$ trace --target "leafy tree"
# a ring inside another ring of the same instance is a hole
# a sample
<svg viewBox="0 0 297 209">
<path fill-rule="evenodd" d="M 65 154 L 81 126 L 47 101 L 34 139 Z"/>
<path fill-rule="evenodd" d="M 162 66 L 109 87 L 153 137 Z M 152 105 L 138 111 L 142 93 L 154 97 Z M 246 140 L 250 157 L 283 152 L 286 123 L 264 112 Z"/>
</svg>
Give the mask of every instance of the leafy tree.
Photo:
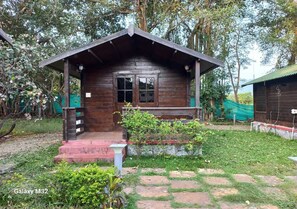
<svg viewBox="0 0 297 209">
<path fill-rule="evenodd" d="M 271 61 L 272 55 L 277 55 L 276 66 L 277 68 L 282 67 L 288 65 L 295 64 L 297 60 L 297 2 L 293 0 L 260 0 L 251 0 L 251 7 L 254 7 L 250 10 L 251 12 L 251 19 L 254 20 L 251 24 L 250 27 L 254 29 L 254 34 L 257 38 L 263 53 L 266 55 L 264 61 L 267 62 Z"/>
<path fill-rule="evenodd" d="M 35 48 L 31 46 L 25 45 L 20 42 L 14 42 L 14 47 L 9 46 L 1 41 L 0 42 L 1 46 L 0 57 L 1 61 L 0 72 L 0 99 L 1 97 L 0 104 L 3 115 L 7 115 L 10 113 L 17 114 L 21 111 L 20 108 L 22 102 L 26 106 L 31 103 L 31 106 L 35 106 L 39 105 L 41 109 L 46 102 L 46 96 L 42 94 L 42 91 L 37 86 L 35 82 L 30 75 L 37 70 L 32 67 L 32 63 L 28 60 L 30 60 L 30 56 L 34 56 Z"/>
<path fill-rule="evenodd" d="M 253 104 L 253 96 L 251 92 L 248 92 L 244 93 L 239 93 L 238 96 L 238 101 L 240 101 L 236 103 L 238 103 L 242 104 L 251 105 Z M 227 99 L 228 97 L 228 99 L 236 102 L 234 94 L 229 94 L 231 95 L 228 95 Z"/>
<path fill-rule="evenodd" d="M 238 7 L 236 6 L 232 13 L 232 17 L 231 15 L 226 22 L 225 20 L 226 26 L 223 33 L 222 52 L 222 56 L 225 62 L 225 68 L 227 71 L 232 88 L 235 100 L 238 104 L 239 100 L 238 95 L 238 91 L 240 87 L 241 73 L 242 69 L 246 67 L 250 63 L 250 59 L 248 57 L 250 50 L 251 45 L 253 44 L 254 40 L 249 31 L 247 26 L 251 22 L 247 16 L 247 7 L 245 6 Z"/>
</svg>

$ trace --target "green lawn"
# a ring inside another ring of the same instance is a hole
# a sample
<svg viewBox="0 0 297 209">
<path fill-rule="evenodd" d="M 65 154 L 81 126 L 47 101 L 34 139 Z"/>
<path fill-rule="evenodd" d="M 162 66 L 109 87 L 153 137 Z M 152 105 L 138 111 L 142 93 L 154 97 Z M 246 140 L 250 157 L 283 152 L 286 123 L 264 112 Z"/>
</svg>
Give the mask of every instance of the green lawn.
<svg viewBox="0 0 297 209">
<path fill-rule="evenodd" d="M 176 169 L 187 170 L 194 170 L 199 167 L 208 168 L 220 168 L 230 173 L 240 173 L 270 175 L 270 174 L 279 175 L 292 175 L 296 172 L 296 168 L 292 161 L 288 160 L 288 156 L 297 156 L 297 140 L 286 140 L 280 137 L 269 134 L 244 131 L 214 131 L 214 136 L 203 144 L 203 158 L 193 157 L 178 157 L 162 156 L 151 158 L 153 157 L 141 157 L 140 159 L 128 157 L 123 166 L 158 167 L 163 167 L 172 170 Z"/>
<path fill-rule="evenodd" d="M 172 157 L 166 156 L 150 157 L 137 159 L 128 157 L 124 163 L 124 167 L 138 166 L 139 168 L 152 167 L 164 167 L 167 171 L 174 170 L 190 170 L 197 171 L 197 168 L 213 168 L 222 169 L 226 172 L 225 176 L 228 177 L 235 173 L 244 173 L 252 175 L 275 175 L 281 177 L 288 175 L 296 175 L 296 166 L 288 158 L 288 156 L 297 156 L 297 140 L 293 141 L 283 139 L 273 135 L 253 132 L 235 131 L 214 131 L 214 137 L 206 142 L 203 147 L 203 157 Z M 17 155 L 5 160 L 5 162 L 14 161 L 17 165 L 15 170 L 15 174 L 20 174 L 23 179 L 19 186 L 20 187 L 47 188 L 51 186 L 47 184 L 47 177 L 52 171 L 56 169 L 52 159 L 58 152 L 59 143 L 57 144 L 33 153 Z M 14 195 L 12 208 L 55 208 L 54 204 L 49 206 L 45 195 L 34 196 Z M 241 189 L 242 184 L 238 184 L 238 189 L 247 192 L 233 198 L 235 200 L 229 200 L 235 202 L 242 199 L 258 197 L 259 202 L 263 202 L 266 198 L 257 195 L 258 190 L 253 188 L 245 187 Z M 138 175 L 132 175 L 126 177 L 127 184 L 137 184 L 138 180 Z M 133 203 L 138 198 L 132 195 L 129 199 L 129 208 L 135 208 Z M 2 180 L 9 178 L 10 174 L 0 177 L 0 186 Z M 0 197 L 0 206 L 6 207 L 8 203 L 1 201 Z M 50 127 L 58 126 L 60 122 L 57 118 L 55 125 Z M 11 192 L 13 188 L 6 188 L 6 190 Z M 30 132 L 25 132 L 28 134 L 34 131 L 30 128 Z M 23 123 L 22 127 L 25 128 L 27 124 Z M 72 165 L 79 168 L 82 165 Z M 43 120 L 42 123 L 46 124 L 47 120 Z M 105 164 L 97 163 L 105 166 L 111 164 Z M 38 134 L 38 128 L 34 129 Z M 48 128 L 49 131 L 55 129 Z M 289 207 L 280 207 L 283 208 L 291 208 Z"/>
<path fill-rule="evenodd" d="M 62 118 L 51 118 L 49 119 L 44 119 L 40 120 L 32 119 L 33 120 L 17 119 L 16 122 L 16 126 L 12 133 L 13 136 L 18 136 L 35 134 L 46 133 L 50 133 L 61 132 L 62 130 Z M 5 132 L 6 131 L 10 128 L 13 121 L 12 120 L 8 120 L 0 131 L 0 134 Z"/>
</svg>

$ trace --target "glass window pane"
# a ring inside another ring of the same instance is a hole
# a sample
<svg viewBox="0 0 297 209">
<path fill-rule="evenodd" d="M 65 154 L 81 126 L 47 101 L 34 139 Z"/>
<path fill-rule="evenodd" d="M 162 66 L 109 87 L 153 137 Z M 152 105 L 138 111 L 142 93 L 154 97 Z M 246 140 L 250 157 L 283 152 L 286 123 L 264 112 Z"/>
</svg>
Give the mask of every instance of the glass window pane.
<svg viewBox="0 0 297 209">
<path fill-rule="evenodd" d="M 118 91 L 118 102 L 124 102 L 124 91 Z"/>
<path fill-rule="evenodd" d="M 149 91 L 148 93 L 147 91 L 147 102 L 154 102 L 154 92 L 153 91 Z"/>
<path fill-rule="evenodd" d="M 139 89 L 146 89 L 146 78 L 139 78 Z"/>
<path fill-rule="evenodd" d="M 154 89 L 154 78 L 148 78 L 147 88 L 150 89 Z"/>
<path fill-rule="evenodd" d="M 146 93 L 148 92 L 144 91 L 140 91 L 139 94 L 139 101 L 142 102 L 146 102 Z"/>
<path fill-rule="evenodd" d="M 117 85 L 118 89 L 124 89 L 124 78 L 117 78 Z"/>
<path fill-rule="evenodd" d="M 133 85 L 132 87 L 132 78 L 125 78 L 126 85 L 126 89 L 132 89 Z"/>
<path fill-rule="evenodd" d="M 126 91 L 126 100 L 124 101 L 131 103 L 132 103 L 133 99 L 133 92 L 131 91 Z"/>
</svg>

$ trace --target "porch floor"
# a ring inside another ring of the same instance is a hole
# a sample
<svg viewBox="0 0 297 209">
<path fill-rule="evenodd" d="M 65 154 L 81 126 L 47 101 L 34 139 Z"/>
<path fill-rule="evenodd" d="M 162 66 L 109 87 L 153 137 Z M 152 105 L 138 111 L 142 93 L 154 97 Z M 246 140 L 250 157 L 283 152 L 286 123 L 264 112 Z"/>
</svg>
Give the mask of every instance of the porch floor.
<svg viewBox="0 0 297 209">
<path fill-rule="evenodd" d="M 112 132 L 85 132 L 78 136 L 77 135 L 77 140 L 96 140 L 100 141 L 117 142 L 122 142 L 126 140 L 124 138 L 123 140 L 122 133 L 123 135 L 122 131 L 114 131 Z"/>
</svg>

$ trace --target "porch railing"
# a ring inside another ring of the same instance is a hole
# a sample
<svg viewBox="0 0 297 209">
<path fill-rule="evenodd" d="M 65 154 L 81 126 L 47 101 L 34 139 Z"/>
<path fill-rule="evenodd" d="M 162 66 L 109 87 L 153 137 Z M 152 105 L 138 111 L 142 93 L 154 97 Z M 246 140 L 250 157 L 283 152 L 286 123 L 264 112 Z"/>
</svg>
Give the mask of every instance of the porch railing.
<svg viewBox="0 0 297 209">
<path fill-rule="evenodd" d="M 123 107 L 122 110 L 122 114 L 126 114 L 124 113 L 129 109 L 138 109 L 141 111 L 146 111 L 158 117 L 164 118 L 169 117 L 185 118 L 196 119 L 201 119 L 202 113 L 202 108 L 198 107 Z"/>
<path fill-rule="evenodd" d="M 84 108 L 64 107 L 63 110 L 63 140 L 67 141 L 70 140 L 76 140 L 76 136 L 83 133 L 85 129 L 85 125 L 84 123 L 85 119 L 84 112 Z"/>
</svg>

